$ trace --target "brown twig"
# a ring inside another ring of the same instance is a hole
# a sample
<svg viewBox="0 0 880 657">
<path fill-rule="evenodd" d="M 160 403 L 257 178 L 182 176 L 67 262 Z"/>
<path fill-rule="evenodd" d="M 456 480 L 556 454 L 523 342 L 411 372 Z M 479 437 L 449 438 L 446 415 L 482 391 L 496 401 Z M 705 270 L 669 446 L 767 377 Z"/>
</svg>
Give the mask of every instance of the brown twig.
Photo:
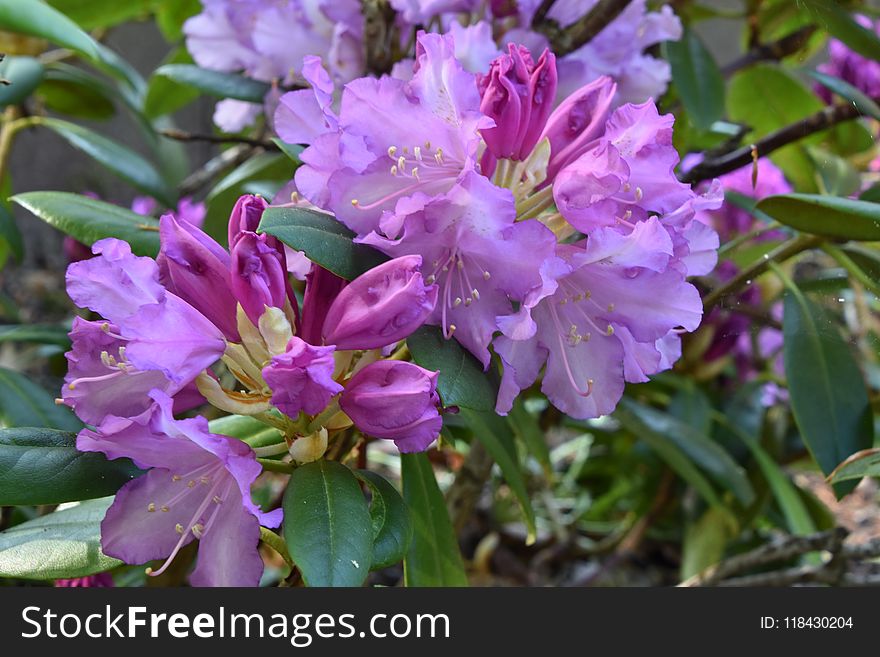
<svg viewBox="0 0 880 657">
<path fill-rule="evenodd" d="M 744 268 L 735 276 L 720 286 L 716 288 L 704 297 L 704 313 L 707 313 L 725 297 L 738 291 L 745 285 L 768 269 L 771 263 L 780 263 L 795 255 L 820 244 L 823 238 L 813 236 L 799 236 L 785 242 L 765 255 L 765 257 Z"/>
<path fill-rule="evenodd" d="M 759 45 L 732 62 L 722 68 L 722 75 L 728 76 L 751 65 L 765 61 L 778 61 L 799 51 L 816 31 L 816 26 L 808 25 L 771 43 Z"/>
<path fill-rule="evenodd" d="M 543 0 L 534 13 L 531 24 L 535 29 L 545 22 L 546 17 L 556 0 Z"/>
<path fill-rule="evenodd" d="M 713 159 L 707 160 L 697 165 L 680 178 L 686 183 L 694 183 L 713 178 L 750 164 L 757 158 L 763 157 L 783 147 L 839 124 L 859 117 L 862 113 L 858 107 L 852 103 L 838 103 L 827 107 L 800 121 L 782 128 L 765 136 L 758 141 Z M 874 101 L 880 101 L 877 97 Z"/>
<path fill-rule="evenodd" d="M 586 14 L 567 28 L 562 28 L 554 21 L 546 21 L 540 26 L 540 30 L 547 36 L 557 57 L 561 57 L 578 49 L 590 41 L 596 36 L 626 9 L 632 0 L 601 0 Z"/>
<path fill-rule="evenodd" d="M 191 133 L 177 129 L 164 129 L 159 132 L 164 137 L 178 141 L 191 142 L 205 142 L 217 144 L 244 144 L 269 150 L 278 150 L 277 146 L 271 141 L 234 135 L 222 135 L 195 133 Z"/>
</svg>

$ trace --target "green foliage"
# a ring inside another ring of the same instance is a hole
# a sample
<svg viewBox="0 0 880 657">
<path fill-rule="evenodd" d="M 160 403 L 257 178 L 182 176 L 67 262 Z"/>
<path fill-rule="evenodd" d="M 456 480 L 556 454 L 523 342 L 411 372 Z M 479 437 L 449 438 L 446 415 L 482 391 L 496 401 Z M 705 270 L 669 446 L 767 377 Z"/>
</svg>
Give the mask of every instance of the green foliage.
<svg viewBox="0 0 880 657">
<path fill-rule="evenodd" d="M 776 220 L 800 231 L 831 238 L 870 241 L 880 240 L 880 204 L 840 197 L 803 194 L 787 194 L 767 197 L 758 202 L 757 209 Z"/>
<path fill-rule="evenodd" d="M 377 570 L 400 562 L 406 554 L 413 536 L 413 526 L 408 509 L 400 494 L 394 486 L 380 475 L 366 470 L 355 471 L 355 476 L 369 487 L 371 495 L 370 512 L 373 534 L 373 550 L 371 570 Z"/>
<path fill-rule="evenodd" d="M 46 427 L 70 431 L 78 431 L 82 425 L 66 406 L 57 405 L 52 396 L 28 378 L 15 371 L 0 367 L 0 420 L 6 427 Z"/>
<path fill-rule="evenodd" d="M 681 40 L 663 42 L 663 52 L 671 67 L 673 81 L 689 117 L 698 129 L 706 130 L 716 121 L 721 118 L 724 111 L 725 84 L 720 71 L 712 56 L 696 33 L 690 30 L 685 30 Z"/>
</svg>

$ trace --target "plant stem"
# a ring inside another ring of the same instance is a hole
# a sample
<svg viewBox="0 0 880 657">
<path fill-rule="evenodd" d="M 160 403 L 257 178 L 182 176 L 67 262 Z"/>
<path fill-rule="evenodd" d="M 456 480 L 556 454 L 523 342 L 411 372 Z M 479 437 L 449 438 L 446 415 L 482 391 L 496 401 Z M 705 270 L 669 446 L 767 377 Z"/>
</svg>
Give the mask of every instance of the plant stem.
<svg viewBox="0 0 880 657">
<path fill-rule="evenodd" d="M 292 570 L 295 566 L 289 554 L 289 550 L 286 543 L 282 537 L 268 529 L 264 527 L 260 527 L 260 540 L 278 553 Z"/>
</svg>

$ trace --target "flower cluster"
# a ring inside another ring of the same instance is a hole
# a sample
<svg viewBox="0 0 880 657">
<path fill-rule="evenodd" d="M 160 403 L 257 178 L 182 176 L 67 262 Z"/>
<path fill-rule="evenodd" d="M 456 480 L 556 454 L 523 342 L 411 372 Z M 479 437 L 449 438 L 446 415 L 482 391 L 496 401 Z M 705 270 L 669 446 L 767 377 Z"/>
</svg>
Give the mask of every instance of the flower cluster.
<svg viewBox="0 0 880 657">
<path fill-rule="evenodd" d="M 852 50 L 842 42 L 833 38 L 829 41 L 828 48 L 829 61 L 820 64 L 817 68 L 820 72 L 844 80 L 868 96 L 874 98 L 880 97 L 880 62 L 867 58 Z M 862 27 L 872 30 L 880 34 L 880 21 L 873 21 L 865 16 L 857 15 L 854 17 Z M 831 92 L 824 86 L 817 86 L 817 92 L 827 102 L 831 102 L 832 96 Z"/>
<path fill-rule="evenodd" d="M 698 212 L 720 206 L 722 193 L 717 182 L 702 196 L 678 181 L 673 171 L 679 160 L 671 141 L 673 117 L 659 114 L 653 101 L 614 108 L 617 86 L 605 76 L 560 98 L 556 59 L 547 49 L 535 60 L 527 48 L 516 43 L 492 62 L 486 76 L 468 72 L 457 57 L 453 36 L 421 33 L 411 76 L 356 79 L 345 86 L 337 108 L 327 90 L 327 76 L 313 59 L 305 71 L 314 88 L 283 95 L 274 119 L 280 137 L 291 143 L 309 143 L 295 177 L 297 192 L 314 205 L 333 214 L 357 234 L 357 240 L 396 258 L 420 255 L 426 283 L 438 286 L 438 302 L 426 321 L 441 326 L 446 339 L 455 338 L 489 368 L 493 348 L 504 367 L 496 411 L 506 414 L 518 393 L 543 375 L 542 390 L 557 407 L 576 418 L 595 417 L 613 411 L 627 381 L 645 381 L 649 375 L 670 367 L 680 354 L 680 332 L 694 330 L 700 323 L 703 304 L 687 277 L 708 273 L 715 264 L 718 237 L 714 230 L 694 218 Z"/>
<path fill-rule="evenodd" d="M 440 288 L 422 279 L 422 259 L 415 254 L 392 259 L 348 283 L 315 265 L 311 268 L 301 309 L 289 280 L 286 252 L 279 240 L 256 231 L 267 202 L 247 195 L 239 200 L 230 218 L 228 251 L 193 224 L 167 213 L 160 221 L 161 249 L 157 258 L 137 257 L 123 240 L 103 239 L 92 246 L 94 257 L 69 265 L 66 285 L 73 302 L 99 316 L 97 320 L 76 319 L 70 334 L 72 346 L 62 399 L 89 426 L 78 435 L 79 450 L 102 452 L 110 458 L 126 457 L 149 472 L 122 487 L 102 524 L 103 552 L 132 564 L 167 558 L 155 574 L 163 572 L 183 547 L 199 538 L 199 562 L 190 579 L 196 585 L 257 585 L 263 568 L 257 549 L 260 525 L 278 527 L 282 510 L 264 512 L 251 501 L 250 487 L 263 470 L 253 449 L 239 439 L 213 433 L 204 417 L 175 417 L 209 402 L 223 411 L 256 417 L 282 431 L 281 450 L 304 462 L 321 457 L 330 433 L 355 426 L 368 436 L 393 440 L 401 451 L 423 451 L 438 436 L 442 422 L 438 409 L 437 374 L 401 360 L 382 359 L 434 312 Z"/>
</svg>

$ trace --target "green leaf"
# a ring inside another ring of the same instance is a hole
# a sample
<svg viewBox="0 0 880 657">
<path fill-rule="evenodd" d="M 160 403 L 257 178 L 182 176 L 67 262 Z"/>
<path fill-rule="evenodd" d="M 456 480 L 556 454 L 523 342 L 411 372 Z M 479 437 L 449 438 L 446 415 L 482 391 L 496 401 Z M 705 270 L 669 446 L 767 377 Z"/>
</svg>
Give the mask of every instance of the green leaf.
<svg viewBox="0 0 880 657">
<path fill-rule="evenodd" d="M 211 201 L 223 193 L 281 162 L 286 163 L 285 157 L 277 153 L 265 152 L 267 153 L 261 153 L 247 160 L 228 174 L 221 180 L 216 185 L 207 196 L 207 201 Z"/>
<path fill-rule="evenodd" d="M 412 587 L 467 586 L 468 582 L 456 537 L 451 524 L 443 497 L 438 487 L 432 467 L 425 453 L 401 454 L 401 462 L 404 499 L 410 510 L 414 528 L 413 539 L 404 562 L 405 586 Z"/>
<path fill-rule="evenodd" d="M 854 86 L 842 79 L 822 73 L 818 71 L 808 71 L 808 74 L 829 90 L 846 100 L 850 101 L 861 113 L 870 116 L 875 119 L 880 120 L 880 106 L 874 101 Z"/>
<path fill-rule="evenodd" d="M 696 33 L 687 29 L 680 40 L 663 42 L 664 57 L 670 62 L 673 81 L 690 119 L 698 129 L 707 129 L 723 115 L 725 88 L 723 77 L 713 57 Z"/>
<path fill-rule="evenodd" d="M 811 13 L 819 25 L 830 34 L 844 43 L 852 50 L 871 60 L 880 60 L 880 39 L 873 31 L 862 26 L 843 8 L 828 0 L 803 0 L 803 4 L 807 11 Z"/>
<path fill-rule="evenodd" d="M 83 577 L 111 569 L 121 564 L 118 560 L 105 556 L 100 550 L 100 524 L 113 499 L 109 497 L 84 502 L 17 525 L 0 533 L 0 577 L 12 577 L 44 580 Z"/>
<path fill-rule="evenodd" d="M 19 57 L 7 56 L 0 64 L 0 79 L 7 80 L 9 84 L 0 84 L 0 107 L 19 104 L 27 98 L 42 81 L 44 73 L 44 67 L 37 59 L 30 57 Z"/>
<path fill-rule="evenodd" d="M 507 417 L 509 423 L 515 434 L 523 443 L 534 458 L 540 463 L 548 477 L 552 472 L 552 465 L 549 447 L 546 440 L 545 434 L 538 421 L 526 408 L 521 398 L 517 398 Z"/>
<path fill-rule="evenodd" d="M 873 446 L 873 421 L 866 385 L 851 350 L 826 312 L 808 299 L 798 288 L 786 281 L 788 289 L 784 301 L 783 332 L 784 340 L 783 355 L 793 414 L 803 440 L 824 473 L 829 475 L 848 455 Z"/>
<path fill-rule="evenodd" d="M 352 471 L 339 463 L 322 459 L 299 467 L 291 475 L 283 500 L 284 516 L 284 536 L 289 548 L 291 557 L 301 572 L 307 586 L 360 586 L 366 578 L 372 562 L 372 522 L 367 504 Z"/>
<path fill-rule="evenodd" d="M 111 27 L 127 21 L 147 17 L 160 0 L 126 0 L 122 2 L 118 0 L 49 0 L 49 4 L 75 22 L 82 28 L 88 30 Z"/>
<path fill-rule="evenodd" d="M 237 74 L 220 72 L 201 68 L 193 64 L 167 64 L 157 69 L 153 75 L 168 78 L 183 85 L 191 87 L 211 96 L 223 99 L 229 98 L 258 104 L 262 104 L 265 96 L 271 88 L 269 84 Z"/>
<path fill-rule="evenodd" d="M 127 459 L 108 460 L 103 454 L 81 452 L 76 449 L 76 433 L 40 428 L 19 428 L 15 429 L 0 429 L 0 505 L 35 505 L 52 504 L 96 498 L 114 494 L 123 485 L 142 473 Z"/>
<path fill-rule="evenodd" d="M 58 61 L 46 70 L 45 78 L 36 93 L 47 107 L 53 111 L 81 118 L 100 120 L 109 118 L 115 114 L 115 105 L 113 101 L 119 92 L 101 78 L 82 69 Z"/>
<path fill-rule="evenodd" d="M 407 344 L 415 362 L 423 368 L 433 371 L 439 371 L 438 391 L 445 406 L 457 406 L 478 411 L 492 411 L 495 406 L 497 391 L 490 378 L 476 359 L 454 339 L 444 339 L 441 328 L 432 326 L 422 326 L 407 338 Z"/>
<path fill-rule="evenodd" d="M 688 579 L 720 561 L 724 554 L 727 543 L 735 537 L 737 528 L 730 521 L 730 515 L 711 507 L 694 523 L 687 526 L 684 535 L 680 576 L 682 580 Z"/>
<path fill-rule="evenodd" d="M 880 477 L 880 448 L 874 448 L 863 450 L 852 455 L 835 468 L 829 477 L 829 482 L 834 483 L 852 480 L 861 480 L 864 476 Z"/>
<path fill-rule="evenodd" d="M 309 259 L 346 280 L 351 280 L 378 265 L 388 260 L 387 256 L 368 246 L 353 243 L 354 234 L 332 216 L 303 208 L 287 207 L 270 207 L 264 212 L 258 231 L 272 235 L 297 251 L 303 251 Z"/>
<path fill-rule="evenodd" d="M 52 118 L 40 118 L 38 124 L 46 127 L 54 131 L 74 147 L 82 151 L 112 172 L 136 188 L 158 199 L 168 207 L 175 206 L 175 195 L 157 169 L 139 154 L 124 146 L 88 129 L 76 124 Z"/>
<path fill-rule="evenodd" d="M 277 444 L 283 440 L 283 436 L 279 430 L 249 416 L 229 415 L 209 422 L 209 428 L 212 433 L 225 435 L 242 440 L 252 447 L 258 447 Z"/>
<path fill-rule="evenodd" d="M 730 119 L 751 127 L 748 139 L 753 140 L 794 122 L 822 109 L 823 104 L 804 84 L 782 68 L 766 64 L 759 64 L 738 73 L 730 80 L 727 97 L 727 109 Z M 784 147 L 771 154 L 770 159 L 781 168 L 797 189 L 807 192 L 818 192 L 813 163 L 806 149 L 806 145 L 816 143 L 823 138 L 817 134 Z"/>
<path fill-rule="evenodd" d="M 105 202 L 66 192 L 38 191 L 14 195 L 11 200 L 64 233 L 88 245 L 106 237 L 114 237 L 128 242 L 135 254 L 154 257 L 159 251 L 158 220 L 139 215 L 131 211 Z"/>
<path fill-rule="evenodd" d="M 635 434 L 641 438 L 652 435 L 655 445 L 657 440 L 663 440 L 673 444 L 697 464 L 725 489 L 730 490 L 743 505 L 749 505 L 754 499 L 754 492 L 743 468 L 718 444 L 697 428 L 680 421 L 669 414 L 641 404 L 625 397 L 615 413 L 616 417 Z"/>
<path fill-rule="evenodd" d="M 184 85 L 167 76 L 154 74 L 150 77 L 144 103 L 144 112 L 147 117 L 152 118 L 173 113 L 200 97 L 199 90 L 190 86 Z M 163 62 L 170 63 L 192 62 L 191 58 L 185 47 L 179 47 L 170 53 Z"/>
<path fill-rule="evenodd" d="M 0 202 L 0 244 L 5 244 L 18 260 L 21 260 L 24 248 L 22 237 L 12 214 L 7 208 L 5 203 Z"/>
<path fill-rule="evenodd" d="M 156 12 L 156 23 L 167 41 L 172 43 L 179 41 L 183 38 L 182 26 L 187 19 L 201 12 L 202 8 L 200 0 L 160 0 L 160 4 Z"/>
<path fill-rule="evenodd" d="M 360 470 L 354 474 L 370 488 L 372 496 L 370 511 L 373 533 L 373 554 L 371 570 L 376 570 L 390 566 L 399 562 L 404 558 L 411 542 L 413 534 L 413 526 L 407 507 L 400 494 L 394 486 L 380 475 L 366 470 Z"/>
<path fill-rule="evenodd" d="M 82 424 L 66 406 L 56 405 L 52 395 L 20 373 L 0 367 L 0 419 L 7 427 L 26 427 L 41 426 L 70 431 L 77 431 L 82 428 Z"/>
<path fill-rule="evenodd" d="M 297 165 L 301 164 L 300 155 L 304 149 L 301 145 L 288 144 L 279 138 L 272 138 L 272 142 L 276 144 L 281 151 L 291 160 Z"/>
<path fill-rule="evenodd" d="M 500 469 L 505 480 L 517 499 L 524 515 L 527 532 L 526 545 L 532 545 L 536 538 L 535 514 L 531 504 L 531 498 L 519 461 L 511 429 L 508 423 L 493 411 L 485 412 L 475 412 L 464 408 L 462 414 L 472 429 L 475 439 L 481 442 Z"/>
<path fill-rule="evenodd" d="M 22 34 L 43 38 L 76 52 L 93 61 L 100 60 L 98 44 L 70 19 L 50 6 L 38 0 L 0 0 L 0 29 Z"/>
<path fill-rule="evenodd" d="M 880 240 L 880 204 L 845 198 L 807 194 L 786 194 L 767 197 L 758 202 L 756 208 L 780 222 L 800 231 L 831 238 L 867 241 Z"/>
<path fill-rule="evenodd" d="M 69 326 L 48 324 L 21 324 L 19 325 L 6 325 L 0 326 L 0 343 L 7 342 L 18 342 L 55 345 L 66 349 L 70 348 L 70 340 L 68 336 Z"/>
</svg>

